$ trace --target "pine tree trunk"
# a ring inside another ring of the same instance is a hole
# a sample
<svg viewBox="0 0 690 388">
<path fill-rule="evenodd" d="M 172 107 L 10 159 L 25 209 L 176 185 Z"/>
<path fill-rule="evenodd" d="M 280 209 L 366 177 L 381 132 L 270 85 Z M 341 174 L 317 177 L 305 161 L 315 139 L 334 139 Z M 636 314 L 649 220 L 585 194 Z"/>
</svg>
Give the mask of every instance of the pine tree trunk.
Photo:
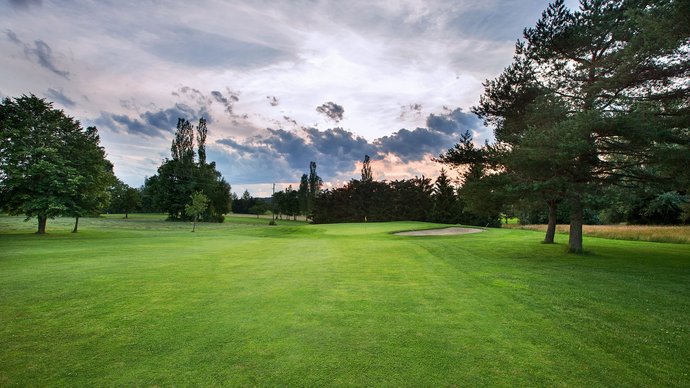
<svg viewBox="0 0 690 388">
<path fill-rule="evenodd" d="M 554 243 L 556 229 L 557 213 L 557 201 L 551 200 L 547 202 L 549 208 L 548 223 L 546 233 L 544 240 L 544 243 L 548 243 L 550 244 Z"/>
<path fill-rule="evenodd" d="M 583 253 L 583 234 L 582 230 L 583 224 L 583 212 L 582 201 L 580 197 L 576 197 L 572 199 L 571 205 L 570 220 L 569 243 L 569 249 L 571 253 Z"/>
<path fill-rule="evenodd" d="M 75 217 L 75 222 L 74 227 L 72 233 L 77 233 L 78 229 L 79 217 Z"/>
<path fill-rule="evenodd" d="M 38 227 L 37 234 L 44 234 L 46 233 L 46 229 L 47 217 L 48 216 L 40 215 L 38 217 Z"/>
<path fill-rule="evenodd" d="M 128 213 L 126 210 L 125 215 L 125 217 L 123 218 L 128 219 Z"/>
</svg>

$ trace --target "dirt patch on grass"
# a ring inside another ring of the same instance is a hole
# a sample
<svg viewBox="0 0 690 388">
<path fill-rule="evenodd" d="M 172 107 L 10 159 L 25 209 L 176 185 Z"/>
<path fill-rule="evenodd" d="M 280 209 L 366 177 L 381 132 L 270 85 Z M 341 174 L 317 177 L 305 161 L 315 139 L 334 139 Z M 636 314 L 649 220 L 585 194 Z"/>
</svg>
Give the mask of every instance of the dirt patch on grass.
<svg viewBox="0 0 690 388">
<path fill-rule="evenodd" d="M 476 233 L 483 232 L 483 229 L 470 228 L 460 227 L 448 227 L 450 228 L 435 229 L 401 232 L 395 233 L 395 235 L 410 236 L 440 236 L 455 235 Z"/>
</svg>

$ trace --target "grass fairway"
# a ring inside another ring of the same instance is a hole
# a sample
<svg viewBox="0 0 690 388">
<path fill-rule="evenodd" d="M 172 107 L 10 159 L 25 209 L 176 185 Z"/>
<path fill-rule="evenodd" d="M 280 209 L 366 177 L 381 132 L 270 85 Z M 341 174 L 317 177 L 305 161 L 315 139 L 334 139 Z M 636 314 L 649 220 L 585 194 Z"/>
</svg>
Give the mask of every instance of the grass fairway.
<svg viewBox="0 0 690 388">
<path fill-rule="evenodd" d="M 269 228 L 265 220 L 233 219 L 222 225 L 199 224 L 197 233 L 190 233 L 189 225 L 160 222 L 157 217 L 83 219 L 79 234 L 69 234 L 71 220 L 48 221 L 48 236 L 31 235 L 35 224 L 24 224 L 20 218 L 0 217 L 0 386 L 226 385 L 381 386 L 565 385 L 570 386 L 690 386 L 690 245 L 585 238 L 586 256 L 566 255 L 564 244 L 543 245 L 540 232 L 498 229 L 470 235 L 434 237 L 391 236 L 390 231 L 430 228 L 433 224 L 407 223 L 318 225 L 284 222 Z"/>
</svg>

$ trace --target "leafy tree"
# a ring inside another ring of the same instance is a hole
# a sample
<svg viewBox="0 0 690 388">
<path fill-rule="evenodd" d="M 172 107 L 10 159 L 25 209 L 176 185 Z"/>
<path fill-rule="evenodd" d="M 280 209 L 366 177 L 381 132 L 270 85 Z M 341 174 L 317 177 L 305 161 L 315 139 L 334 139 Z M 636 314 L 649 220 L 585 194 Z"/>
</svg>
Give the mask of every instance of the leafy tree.
<svg viewBox="0 0 690 388">
<path fill-rule="evenodd" d="M 639 1 L 608 0 L 582 0 L 578 11 L 570 11 L 561 0 L 557 0 L 549 5 L 535 26 L 524 31 L 524 42 L 517 42 L 515 62 L 495 80 L 485 82 L 485 93 L 475 111 L 494 127 L 497 143 L 483 148 L 485 176 L 493 175 L 486 167 L 496 163 L 498 174 L 506 173 L 504 180 L 515 193 L 548 201 L 551 214 L 556 214 L 555 204 L 564 203 L 570 210 L 569 250 L 582 253 L 582 226 L 588 205 L 586 201 L 604 187 L 622 182 L 669 182 L 671 170 L 686 178 L 688 174 L 673 167 L 679 159 L 667 156 L 681 154 L 690 144 L 688 105 L 690 67 L 689 24 L 687 20 L 687 2 L 661 0 Z"/>
<path fill-rule="evenodd" d="M 209 202 L 207 197 L 203 193 L 199 192 L 196 192 L 190 196 L 190 203 L 185 205 L 185 211 L 188 216 L 192 217 L 193 221 L 193 227 L 192 232 L 195 232 L 196 223 L 198 222 L 199 216 L 201 214 L 205 211 L 207 207 Z"/>
<path fill-rule="evenodd" d="M 89 127 L 74 136 L 72 141 L 65 145 L 64 152 L 72 156 L 72 161 L 82 177 L 75 184 L 74 195 L 68 203 L 68 208 L 65 214 L 75 217 L 75 222 L 72 234 L 77 232 L 80 217 L 99 214 L 101 210 L 105 208 L 110 199 L 108 189 L 116 179 L 113 170 L 113 165 L 105 157 L 105 151 L 100 145 L 100 139 L 96 127 Z"/>
<path fill-rule="evenodd" d="M 606 1 L 582 0 L 578 11 L 570 11 L 560 0 L 551 4 L 534 27 L 525 30 L 525 45 L 518 45 L 518 54 L 531 61 L 540 85 L 553 95 L 558 96 L 568 113 L 554 128 L 561 139 L 561 150 L 569 164 L 566 170 L 567 200 L 571 208 L 569 246 L 572 252 L 582 252 L 582 228 L 586 195 L 602 185 L 614 184 L 624 177 L 642 181 L 666 177 L 649 175 L 650 170 L 639 167 L 659 163 L 665 150 L 690 145 L 690 136 L 687 131 L 687 99 L 690 94 L 690 86 L 685 81 L 690 74 L 690 29 L 686 20 L 678 26 L 672 22 L 687 18 L 680 1 Z"/>
<path fill-rule="evenodd" d="M 206 122 L 202 117 L 196 127 L 197 153 L 194 149 L 195 130 L 189 121 L 179 118 L 176 131 L 171 147 L 171 159 L 166 159 L 158 169 L 158 174 L 146 179 L 144 194 L 152 203 L 152 207 L 158 208 L 168 213 L 169 220 L 190 220 L 185 210 L 188 198 L 195 192 L 200 191 L 208 198 L 209 202 L 205 211 L 200 215 L 201 219 L 211 222 L 223 222 L 224 214 L 230 211 L 231 203 L 230 186 L 216 169 L 216 162 L 206 163 L 205 142 L 208 130 Z"/>
<path fill-rule="evenodd" d="M 5 98 L 0 105 L 0 200 L 2 208 L 10 214 L 24 214 L 27 218 L 38 217 L 38 234 L 45 234 L 47 219 L 62 215 L 78 216 L 97 211 L 107 198 L 105 191 L 112 177 L 112 166 L 105 158 L 105 153 L 100 145 L 96 128 L 82 129 L 79 122 L 68 116 L 62 110 L 54 109 L 51 103 L 32 95 L 24 95 L 15 99 Z"/>
<path fill-rule="evenodd" d="M 110 189 L 111 202 L 108 210 L 113 213 L 124 213 L 126 218 L 128 218 L 128 214 L 137 210 L 142 206 L 142 196 L 140 190 L 129 186 L 118 179 L 114 185 Z"/>
<path fill-rule="evenodd" d="M 278 216 L 279 219 L 282 219 L 282 214 L 286 214 L 287 204 L 287 190 L 285 191 L 280 191 L 274 192 L 271 199 L 274 211 Z"/>
<path fill-rule="evenodd" d="M 249 214 L 253 214 L 257 216 L 258 219 L 260 215 L 265 214 L 268 209 L 268 207 L 266 203 L 258 200 L 253 203 L 249 209 Z"/>
<path fill-rule="evenodd" d="M 307 174 L 303 174 L 301 177 L 298 192 L 299 201 L 300 213 L 306 216 L 308 213 L 308 207 L 309 185 L 309 180 Z"/>
<path fill-rule="evenodd" d="M 362 177 L 361 181 L 364 182 L 369 182 L 373 181 L 372 169 L 371 168 L 369 155 L 365 155 L 362 167 L 361 175 Z"/>
<path fill-rule="evenodd" d="M 236 197 L 233 199 L 232 208 L 233 213 L 240 214 L 253 214 L 250 209 L 256 204 L 258 200 L 250 195 L 249 190 L 245 190 L 242 196 L 238 198 Z"/>
<path fill-rule="evenodd" d="M 307 215 L 309 218 L 313 210 L 314 205 L 313 205 L 317 195 L 320 191 L 323 183 L 322 179 L 318 175 L 316 171 L 317 166 L 315 161 L 311 161 L 309 166 L 308 187 L 307 199 L 306 201 Z"/>
<path fill-rule="evenodd" d="M 450 181 L 450 180 L 443 168 L 435 182 L 434 191 L 432 196 L 433 204 L 432 210 L 430 215 L 430 219 L 432 222 L 445 223 L 449 224 L 457 222 L 457 199 L 455 194 L 455 190 Z"/>
</svg>

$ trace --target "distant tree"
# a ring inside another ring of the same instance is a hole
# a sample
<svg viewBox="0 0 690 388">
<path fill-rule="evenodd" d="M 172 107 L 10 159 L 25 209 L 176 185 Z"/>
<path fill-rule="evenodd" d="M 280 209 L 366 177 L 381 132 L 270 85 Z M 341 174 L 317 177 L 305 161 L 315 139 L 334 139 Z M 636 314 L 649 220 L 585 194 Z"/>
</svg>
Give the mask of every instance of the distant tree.
<svg viewBox="0 0 690 388">
<path fill-rule="evenodd" d="M 257 216 L 258 219 L 260 215 L 261 215 L 265 214 L 268 209 L 268 208 L 267 204 L 263 201 L 254 201 L 254 202 L 249 209 L 249 214 L 253 214 Z"/>
<path fill-rule="evenodd" d="M 257 203 L 257 199 L 251 196 L 247 189 L 245 190 L 242 196 L 238 198 L 235 194 L 232 204 L 232 209 L 233 213 L 240 214 L 254 214 L 249 210 Z"/>
<path fill-rule="evenodd" d="M 389 183 L 391 194 L 390 202 L 391 208 L 391 220 L 400 220 L 425 221 L 429 220 L 430 214 L 433 204 L 432 195 L 433 191 L 433 187 L 429 178 L 423 177 L 416 177 L 408 180 L 397 180 Z"/>
<path fill-rule="evenodd" d="M 77 234 L 80 217 L 99 214 L 107 205 L 109 198 L 108 189 L 116 179 L 112 163 L 105 158 L 105 151 L 100 145 L 100 140 L 97 129 L 93 127 L 89 127 L 79 133 L 63 148 L 63 152 L 72 156 L 72 162 L 83 177 L 75 183 L 76 189 L 73 196 L 68 203 L 68 208 L 65 214 L 76 218 L 72 232 Z"/>
<path fill-rule="evenodd" d="M 308 207 L 309 185 L 309 180 L 307 174 L 303 174 L 301 177 L 298 192 L 299 203 L 300 213 L 306 216 L 308 213 Z"/>
<path fill-rule="evenodd" d="M 174 138 L 171 147 L 171 158 L 164 161 L 158 169 L 158 174 L 146 179 L 144 195 L 153 206 L 167 212 L 169 220 L 190 220 L 185 210 L 188 198 L 195 192 L 200 191 L 208 198 L 209 202 L 205 212 L 200 215 L 200 219 L 211 222 L 223 222 L 224 214 L 230 211 L 231 203 L 231 187 L 216 169 L 215 162 L 207 163 L 205 144 L 208 129 L 204 118 L 200 119 L 196 129 L 198 152 L 194 152 L 195 129 L 188 120 L 179 118 Z M 198 155 L 198 160 L 194 159 Z"/>
<path fill-rule="evenodd" d="M 97 210 L 106 199 L 105 192 L 112 175 L 112 165 L 106 160 L 95 126 L 84 130 L 77 121 L 65 114 L 62 110 L 54 109 L 51 103 L 32 95 L 24 95 L 17 98 L 5 98 L 0 105 L 0 202 L 2 209 L 10 214 L 24 214 L 27 218 L 38 217 L 38 234 L 45 234 L 47 219 L 61 215 L 80 216 Z"/>
<path fill-rule="evenodd" d="M 455 193 L 455 189 L 452 185 L 444 169 L 441 169 L 440 174 L 436 180 L 432 197 L 433 205 L 430 217 L 432 222 L 445 223 L 449 224 L 457 222 L 457 199 Z"/>
<path fill-rule="evenodd" d="M 128 214 L 135 211 L 141 207 L 142 203 L 142 196 L 139 189 L 133 188 L 124 183 L 118 179 L 116 183 L 110 189 L 111 202 L 108 210 L 114 213 L 124 213 L 126 218 L 128 218 Z"/>
<path fill-rule="evenodd" d="M 284 211 L 287 216 L 292 216 L 295 221 L 297 216 L 300 212 L 300 208 L 299 195 L 298 191 L 292 189 L 292 186 L 289 186 L 285 191 L 285 205 Z"/>
<path fill-rule="evenodd" d="M 185 211 L 188 216 L 192 217 L 193 221 L 193 227 L 192 232 L 195 232 L 196 223 L 198 222 L 199 216 L 201 214 L 205 211 L 208 205 L 208 199 L 202 192 L 196 192 L 190 196 L 190 201 L 185 207 Z"/>
<path fill-rule="evenodd" d="M 278 191 L 272 194 L 272 199 L 273 209 L 278 218 L 281 219 L 283 214 L 286 214 L 287 204 L 286 197 L 287 191 Z"/>
<path fill-rule="evenodd" d="M 197 126 L 197 135 L 198 153 L 199 165 L 206 165 L 206 151 L 205 144 L 208 130 L 205 118 L 201 118 Z"/>
<path fill-rule="evenodd" d="M 309 217 L 313 209 L 313 204 L 315 200 L 317 195 L 320 191 L 323 183 L 322 179 L 318 175 L 316 171 L 317 166 L 315 161 L 311 161 L 309 168 L 308 184 L 307 207 L 307 216 Z"/>
<path fill-rule="evenodd" d="M 362 177 L 361 181 L 364 182 L 369 182 L 373 181 L 372 169 L 371 168 L 369 155 L 365 155 L 362 167 L 361 175 Z"/>
</svg>

